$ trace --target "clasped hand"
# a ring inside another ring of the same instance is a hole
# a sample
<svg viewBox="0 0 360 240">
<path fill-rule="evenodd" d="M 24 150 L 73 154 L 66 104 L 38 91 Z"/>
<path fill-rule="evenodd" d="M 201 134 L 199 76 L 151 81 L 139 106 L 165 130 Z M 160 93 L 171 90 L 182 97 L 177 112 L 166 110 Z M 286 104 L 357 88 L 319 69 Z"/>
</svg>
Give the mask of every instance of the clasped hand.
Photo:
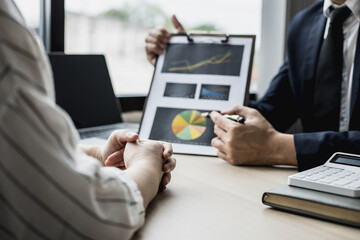
<svg viewBox="0 0 360 240">
<path fill-rule="evenodd" d="M 158 165 L 162 168 L 163 174 L 159 188 L 160 190 L 164 190 L 171 179 L 171 171 L 176 167 L 176 159 L 172 157 L 173 150 L 171 144 L 163 142 L 147 140 L 139 140 L 139 135 L 128 130 L 117 130 L 112 133 L 101 151 L 100 159 L 105 166 L 113 166 L 124 170 L 128 168 L 133 164 L 140 161 L 146 161 L 147 164 L 151 163 L 154 166 Z"/>
</svg>

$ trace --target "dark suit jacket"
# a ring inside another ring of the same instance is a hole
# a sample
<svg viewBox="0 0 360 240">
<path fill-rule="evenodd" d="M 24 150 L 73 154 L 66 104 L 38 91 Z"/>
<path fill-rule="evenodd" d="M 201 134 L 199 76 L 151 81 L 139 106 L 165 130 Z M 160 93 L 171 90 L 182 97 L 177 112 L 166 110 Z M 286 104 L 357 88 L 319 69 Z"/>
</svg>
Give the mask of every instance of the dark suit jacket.
<svg viewBox="0 0 360 240">
<path fill-rule="evenodd" d="M 289 27 L 287 39 L 287 57 L 279 72 L 272 80 L 269 88 L 262 99 L 256 102 L 250 102 L 249 106 L 258 109 L 271 124 L 279 131 L 285 131 L 300 117 L 303 127 L 304 133 L 294 134 L 294 140 L 298 164 L 298 168 L 300 171 L 323 164 L 334 152 L 339 151 L 354 153 L 360 153 L 360 100 L 359 95 L 360 73 L 360 33 L 357 42 L 357 47 L 355 55 L 352 92 L 351 96 L 350 125 L 348 132 L 340 132 L 324 129 L 325 124 L 317 124 L 312 115 L 315 109 L 313 109 L 314 83 L 317 62 L 320 48 L 322 43 L 326 20 L 323 14 L 323 3 L 322 1 L 315 4 L 296 15 Z"/>
</svg>

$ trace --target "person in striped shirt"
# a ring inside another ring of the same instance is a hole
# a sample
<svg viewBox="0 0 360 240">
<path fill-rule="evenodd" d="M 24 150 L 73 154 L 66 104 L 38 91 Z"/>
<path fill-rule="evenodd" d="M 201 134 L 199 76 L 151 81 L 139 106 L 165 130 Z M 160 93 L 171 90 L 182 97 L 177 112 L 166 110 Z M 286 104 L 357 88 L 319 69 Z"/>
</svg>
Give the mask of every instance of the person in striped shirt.
<svg viewBox="0 0 360 240">
<path fill-rule="evenodd" d="M 167 143 L 139 139 L 137 134 L 124 129 L 113 132 L 104 146 L 78 146 L 79 137 L 68 115 L 54 103 L 54 89 L 49 62 L 40 41 L 25 27 L 24 20 L 13 0 L 1 0 L 0 5 L 0 184 L 0 239 L 130 239 L 133 235 L 144 223 L 145 209 L 158 192 L 159 187 L 164 189 L 170 180 L 170 172 L 175 168 L 175 160 L 172 156 L 172 146 Z"/>
</svg>

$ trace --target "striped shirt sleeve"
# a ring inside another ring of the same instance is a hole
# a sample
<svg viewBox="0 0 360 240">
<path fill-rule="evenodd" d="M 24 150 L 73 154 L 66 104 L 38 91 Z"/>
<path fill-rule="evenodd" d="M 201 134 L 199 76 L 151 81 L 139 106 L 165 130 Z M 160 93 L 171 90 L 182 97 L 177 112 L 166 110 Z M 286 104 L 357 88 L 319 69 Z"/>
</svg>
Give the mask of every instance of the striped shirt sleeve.
<svg viewBox="0 0 360 240">
<path fill-rule="evenodd" d="M 21 16 L 12 0 L 2 0 L 0 6 L 0 169 L 0 239 L 80 239 L 129 239 L 137 229 L 141 227 L 144 221 L 144 212 L 141 194 L 132 179 L 119 169 L 111 167 L 104 167 L 96 160 L 77 149 L 78 135 L 67 114 L 54 103 L 52 76 L 47 58 L 42 47 L 30 31 L 25 27 Z"/>
</svg>

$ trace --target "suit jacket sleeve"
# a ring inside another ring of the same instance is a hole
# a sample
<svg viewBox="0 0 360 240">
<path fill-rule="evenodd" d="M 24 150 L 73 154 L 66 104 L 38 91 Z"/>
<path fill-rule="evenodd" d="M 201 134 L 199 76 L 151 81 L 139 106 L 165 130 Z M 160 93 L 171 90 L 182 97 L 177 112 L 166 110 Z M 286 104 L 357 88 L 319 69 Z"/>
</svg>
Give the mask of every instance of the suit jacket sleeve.
<svg viewBox="0 0 360 240">
<path fill-rule="evenodd" d="M 296 151 L 298 166 L 299 171 L 301 171 L 318 166 L 326 162 L 327 159 L 335 152 L 342 152 L 355 153 L 360 154 L 360 131 L 336 132 L 332 132 L 327 132 L 301 133 L 294 135 L 294 142 Z"/>
<path fill-rule="evenodd" d="M 309 54 L 309 49 L 316 53 L 317 45 L 315 41 L 323 36 L 323 28 L 325 24 L 322 11 L 323 2 L 322 1 L 301 12 L 295 17 L 289 27 L 287 39 L 288 53 L 288 57 L 280 69 L 278 74 L 272 80 L 268 90 L 262 99 L 256 102 L 250 102 L 249 106 L 257 109 L 273 126 L 277 130 L 281 132 L 285 131 L 299 118 L 302 120 L 304 133 L 294 134 L 294 142 L 298 164 L 298 168 L 300 171 L 323 164 L 333 153 L 339 151 L 353 153 L 360 153 L 360 128 L 359 97 L 353 96 L 356 103 L 351 116 L 350 127 L 349 132 L 335 132 L 331 131 L 321 132 L 316 132 L 312 123 L 309 110 L 312 105 L 308 100 L 313 92 L 309 90 L 309 86 L 304 83 L 305 79 L 309 78 L 308 73 L 312 72 L 309 68 L 315 65 L 314 55 Z M 354 76 L 360 76 L 357 67 L 354 71 Z M 358 56 L 355 61 L 358 63 L 360 58 Z M 306 57 L 312 56 L 311 61 Z M 311 41 L 311 45 L 307 45 L 308 41 Z M 353 87 L 357 87 L 356 83 Z M 357 56 L 360 51 L 357 51 Z"/>
<path fill-rule="evenodd" d="M 268 89 L 264 96 L 258 101 L 254 102 L 254 101 L 249 102 L 249 106 L 258 110 L 272 125 L 276 130 L 283 132 L 287 130 L 298 118 L 297 108 L 290 84 L 289 79 L 288 70 L 289 72 L 288 62 L 289 61 L 285 60 L 278 73 L 272 80 Z"/>
<path fill-rule="evenodd" d="M 354 131 L 342 132 L 334 132 L 330 131 L 324 132 L 311 132 L 294 134 L 294 142 L 298 166 L 298 170 L 301 171 L 321 165 L 335 152 L 347 152 L 360 154 L 360 131 Z M 273 79 L 264 97 L 257 101 L 253 101 L 249 103 L 249 106 L 258 110 L 273 126 L 277 130 L 281 132 L 285 131 L 300 117 L 296 105 L 296 101 L 291 86 L 288 75 L 288 61 L 286 59 L 278 74 Z"/>
<path fill-rule="evenodd" d="M 321 165 L 335 152 L 343 152 L 356 153 L 360 154 L 360 131 L 354 131 L 342 132 L 334 132 L 330 131 L 324 132 L 311 132 L 294 134 L 294 142 L 298 166 L 298 170 L 301 171 Z M 272 81 L 268 90 L 262 99 L 256 102 L 250 102 L 249 106 L 258 110 L 273 126 L 277 130 L 281 132 L 286 131 L 299 117 L 287 74 L 287 61 L 285 61 L 279 72 Z"/>
</svg>

